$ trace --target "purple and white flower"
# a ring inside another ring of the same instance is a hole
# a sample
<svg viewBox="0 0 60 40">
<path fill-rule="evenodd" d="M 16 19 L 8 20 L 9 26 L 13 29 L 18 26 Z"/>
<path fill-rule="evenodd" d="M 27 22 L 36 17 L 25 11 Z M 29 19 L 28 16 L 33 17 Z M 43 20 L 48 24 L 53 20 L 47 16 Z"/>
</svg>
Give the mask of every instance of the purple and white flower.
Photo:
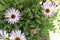
<svg viewBox="0 0 60 40">
<path fill-rule="evenodd" d="M 13 8 L 9 8 L 11 9 L 8 9 L 5 15 L 5 18 L 7 18 L 8 23 L 12 24 L 17 23 L 21 15 L 20 16 L 20 11 Z"/>
<path fill-rule="evenodd" d="M 0 40 L 10 40 L 9 35 L 6 30 L 2 31 L 1 29 L 0 32 Z"/>
<path fill-rule="evenodd" d="M 56 6 L 51 2 L 47 3 L 49 2 L 45 2 L 44 4 L 43 2 L 42 9 L 43 15 L 47 17 L 53 17 L 57 10 Z"/>
<path fill-rule="evenodd" d="M 10 39 L 13 40 L 26 40 L 26 38 L 24 34 L 25 33 L 21 33 L 21 30 L 13 30 L 10 35 Z"/>
</svg>

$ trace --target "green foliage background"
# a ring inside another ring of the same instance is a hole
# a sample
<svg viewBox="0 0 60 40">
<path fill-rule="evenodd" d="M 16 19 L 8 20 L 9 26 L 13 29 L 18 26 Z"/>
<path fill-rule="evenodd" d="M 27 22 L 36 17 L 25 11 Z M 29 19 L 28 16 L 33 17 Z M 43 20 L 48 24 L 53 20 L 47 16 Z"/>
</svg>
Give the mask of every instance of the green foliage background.
<svg viewBox="0 0 60 40">
<path fill-rule="evenodd" d="M 23 30 L 21 31 L 24 32 L 26 36 L 27 40 L 40 40 L 40 34 L 43 34 L 48 40 L 48 30 L 53 30 L 54 28 L 52 21 L 50 19 L 52 18 L 48 18 L 43 15 L 41 11 L 42 9 L 40 4 L 38 3 L 42 1 L 43 0 L 0 0 L 0 29 L 9 31 L 17 29 Z M 12 25 L 11 25 L 7 22 L 5 17 L 4 16 L 4 15 L 9 8 L 13 8 L 12 7 L 19 10 L 21 13 L 21 17 L 18 23 L 16 23 Z M 30 31 L 32 29 L 37 29 L 37 34 L 35 35 L 31 34 Z"/>
</svg>

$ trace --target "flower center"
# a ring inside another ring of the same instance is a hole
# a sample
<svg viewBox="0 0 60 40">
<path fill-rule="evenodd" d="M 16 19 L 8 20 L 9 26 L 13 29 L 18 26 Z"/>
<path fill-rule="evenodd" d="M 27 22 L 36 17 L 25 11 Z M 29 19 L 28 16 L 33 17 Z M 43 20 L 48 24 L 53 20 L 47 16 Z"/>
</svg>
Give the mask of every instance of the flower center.
<svg viewBox="0 0 60 40">
<path fill-rule="evenodd" d="M 22 40 L 18 37 L 16 37 L 15 40 Z"/>
<path fill-rule="evenodd" d="M 12 14 L 11 17 L 13 19 L 16 17 L 15 14 Z"/>
<path fill-rule="evenodd" d="M 9 38 L 5 38 L 5 40 L 11 40 Z"/>
<path fill-rule="evenodd" d="M 47 8 L 45 11 L 47 13 L 51 12 L 49 11 L 51 10 Z"/>
</svg>

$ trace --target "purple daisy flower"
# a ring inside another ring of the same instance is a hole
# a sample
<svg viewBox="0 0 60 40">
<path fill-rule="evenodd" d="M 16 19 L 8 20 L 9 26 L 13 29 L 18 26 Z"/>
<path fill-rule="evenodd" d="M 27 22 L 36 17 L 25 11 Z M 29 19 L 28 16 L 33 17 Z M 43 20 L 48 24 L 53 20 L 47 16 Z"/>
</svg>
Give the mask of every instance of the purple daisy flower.
<svg viewBox="0 0 60 40">
<path fill-rule="evenodd" d="M 13 40 L 27 40 L 24 33 L 21 33 L 21 30 L 14 30 L 16 31 L 13 30 L 10 34 L 10 39 Z"/>
<path fill-rule="evenodd" d="M 55 12 L 56 14 L 57 9 L 55 5 L 51 2 L 47 3 L 49 2 L 45 2 L 44 4 L 43 2 L 42 9 L 43 15 L 49 17 L 47 16 L 51 17 L 54 16 Z"/>
<path fill-rule="evenodd" d="M 7 18 L 8 23 L 12 24 L 17 23 L 21 15 L 20 16 L 20 11 L 13 8 L 11 8 L 8 10 L 7 11 L 5 15 L 5 18 Z"/>
</svg>

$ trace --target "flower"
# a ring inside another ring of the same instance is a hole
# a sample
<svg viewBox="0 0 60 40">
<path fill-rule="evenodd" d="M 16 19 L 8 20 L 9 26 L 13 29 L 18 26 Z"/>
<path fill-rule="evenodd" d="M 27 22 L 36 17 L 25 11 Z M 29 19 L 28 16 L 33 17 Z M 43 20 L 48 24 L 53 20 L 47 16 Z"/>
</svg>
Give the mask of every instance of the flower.
<svg viewBox="0 0 60 40">
<path fill-rule="evenodd" d="M 5 18 L 7 18 L 8 23 L 13 24 L 15 23 L 13 22 L 17 23 L 21 15 L 18 15 L 21 13 L 19 11 L 13 8 L 11 8 L 8 10 L 7 11 L 5 15 Z"/>
<path fill-rule="evenodd" d="M 46 17 L 50 16 L 49 17 L 55 16 L 53 15 L 55 14 L 57 10 L 56 6 L 52 4 L 52 2 L 47 3 L 49 2 L 45 2 L 44 4 L 43 2 L 42 9 L 43 15 L 48 16 Z"/>
<path fill-rule="evenodd" d="M 14 30 L 16 31 L 13 30 L 10 35 L 10 39 L 13 40 L 26 40 L 26 38 L 23 32 L 21 35 L 21 30 Z"/>
<path fill-rule="evenodd" d="M 10 40 L 9 35 L 4 29 L 4 31 L 0 30 L 0 40 Z"/>
</svg>

